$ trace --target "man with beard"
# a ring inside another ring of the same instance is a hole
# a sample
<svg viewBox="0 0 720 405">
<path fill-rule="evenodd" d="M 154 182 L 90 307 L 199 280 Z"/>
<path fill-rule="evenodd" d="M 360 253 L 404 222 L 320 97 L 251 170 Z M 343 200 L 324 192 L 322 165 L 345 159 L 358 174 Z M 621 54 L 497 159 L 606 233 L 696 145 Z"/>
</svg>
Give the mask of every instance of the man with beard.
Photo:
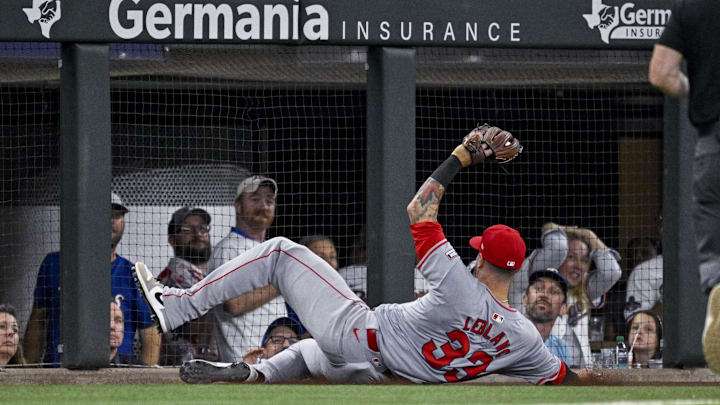
<svg viewBox="0 0 720 405">
<path fill-rule="evenodd" d="M 133 343 L 136 331 L 139 330 L 143 363 L 154 366 L 158 362 L 161 337 L 153 324 L 147 304 L 139 295 L 132 277 L 132 263 L 116 253 L 116 248 L 124 233 L 125 225 L 125 215 L 128 211 L 118 195 L 111 193 L 112 210 L 111 223 L 112 234 L 110 255 L 111 281 L 111 294 L 115 302 L 119 302 L 125 319 L 123 342 L 118 348 L 117 353 L 132 362 L 137 362 L 133 357 Z M 60 337 L 60 252 L 53 252 L 46 256 L 40 268 L 34 295 L 34 305 L 25 335 L 25 352 L 28 363 L 44 363 L 51 367 L 59 367 L 61 362 Z"/>
<path fill-rule="evenodd" d="M 158 280 L 169 286 L 183 288 L 188 288 L 205 277 L 207 273 L 207 264 L 211 256 L 210 231 L 211 218 L 207 211 L 199 208 L 184 207 L 177 210 L 172 216 L 168 226 L 168 242 L 172 246 L 175 256 L 171 258 L 167 266 L 158 276 Z M 178 365 L 185 361 L 195 358 L 216 359 L 216 355 L 210 327 L 211 317 L 203 316 L 164 336 L 161 356 L 163 365 Z"/>
<path fill-rule="evenodd" d="M 568 287 L 567 279 L 556 269 L 552 268 L 533 272 L 529 278 L 529 285 L 522 298 L 525 309 L 525 315 L 537 328 L 545 344 L 562 362 L 568 362 L 567 344 L 561 339 L 550 334 L 556 319 L 567 311 L 566 303 Z"/>
<path fill-rule="evenodd" d="M 267 285 L 227 301 L 213 310 L 215 317 L 215 335 L 219 360 L 223 362 L 233 362 L 242 361 L 243 357 L 251 348 L 260 346 L 262 336 L 272 321 L 280 317 L 288 316 L 285 302 L 273 286 Z M 236 226 L 231 228 L 231 232 L 215 246 L 207 268 L 209 272 L 265 241 L 267 230 L 274 220 L 277 194 L 278 190 L 277 183 L 272 179 L 258 174 L 246 178 L 238 186 L 234 205 L 236 214 Z"/>
</svg>

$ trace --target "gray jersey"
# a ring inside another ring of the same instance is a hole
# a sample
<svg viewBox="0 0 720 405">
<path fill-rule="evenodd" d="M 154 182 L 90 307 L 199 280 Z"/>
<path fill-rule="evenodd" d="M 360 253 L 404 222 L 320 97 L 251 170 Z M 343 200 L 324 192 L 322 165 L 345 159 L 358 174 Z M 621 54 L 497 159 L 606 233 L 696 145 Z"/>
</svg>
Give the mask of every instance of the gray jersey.
<svg viewBox="0 0 720 405">
<path fill-rule="evenodd" d="M 219 359 L 226 362 L 241 361 L 245 353 L 253 347 L 260 347 L 261 338 L 272 321 L 280 317 L 287 316 L 287 312 L 284 299 L 279 296 L 253 310 L 237 315 L 225 311 L 221 304 L 212 310 L 215 317 L 214 327 Z M 208 264 L 208 270 L 212 271 L 246 251 L 260 244 L 260 243 L 248 237 L 235 228 L 214 247 L 212 257 Z"/>
<path fill-rule="evenodd" d="M 522 378 L 531 383 L 538 384 L 564 377 L 564 365 L 546 348 L 535 326 L 515 309 L 501 303 L 484 284 L 470 274 L 453 248 L 445 238 L 439 224 L 424 223 L 422 231 L 413 230 L 420 259 L 419 270 L 432 286 L 428 294 L 411 303 L 381 305 L 375 310 L 381 334 L 379 345 L 386 366 L 396 374 L 416 382 L 451 382 L 472 379 L 491 373 L 496 373 Z"/>
<path fill-rule="evenodd" d="M 169 330 L 199 316 L 225 301 L 264 285 L 273 284 L 296 312 L 315 340 L 294 345 L 257 366 L 268 382 L 279 382 L 319 375 L 334 381 L 366 383 L 385 380 L 385 369 L 416 382 L 450 382 L 471 379 L 490 373 L 498 373 L 521 378 L 536 384 L 547 382 L 561 383 L 565 376 L 565 365 L 546 348 L 534 326 L 515 310 L 499 303 L 486 286 L 468 274 L 437 223 L 422 223 L 411 226 L 422 260 L 418 267 L 430 285 L 430 293 L 415 302 L 399 305 L 383 305 L 372 311 L 350 289 L 336 270 L 306 247 L 284 238 L 274 238 L 255 247 L 219 267 L 205 278 L 188 289 L 165 287 L 163 294 L 166 324 Z M 426 238 L 422 243 L 417 242 L 419 237 Z"/>
</svg>

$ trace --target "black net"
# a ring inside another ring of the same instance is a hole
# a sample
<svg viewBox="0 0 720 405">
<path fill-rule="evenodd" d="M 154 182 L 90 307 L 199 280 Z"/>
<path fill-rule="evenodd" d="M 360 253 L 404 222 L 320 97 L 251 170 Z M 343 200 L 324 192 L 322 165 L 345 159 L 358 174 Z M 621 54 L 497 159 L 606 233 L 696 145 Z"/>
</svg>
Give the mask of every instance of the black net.
<svg viewBox="0 0 720 405">
<path fill-rule="evenodd" d="M 163 280 L 186 288 L 199 279 L 187 277 L 190 273 L 198 277 L 263 240 L 276 235 L 298 240 L 324 234 L 330 241 L 315 240 L 315 244 L 325 247 L 330 257 L 335 256 L 335 266 L 348 264 L 350 250 L 364 223 L 364 134 L 365 122 L 364 93 L 356 89 L 323 85 L 305 86 L 277 84 L 270 86 L 230 80 L 202 80 L 177 77 L 158 82 L 143 78 L 116 80 L 113 92 L 113 161 L 115 189 L 128 205 L 126 236 L 118 248 L 122 255 L 145 261 Z M 238 361 L 253 347 L 260 347 L 267 328 L 275 319 L 289 315 L 284 301 L 263 290 L 254 293 L 253 304 L 239 305 L 239 309 L 218 308 L 203 319 L 205 331 L 189 336 L 190 341 L 200 340 L 202 333 L 219 336 L 215 351 L 212 338 L 194 347 L 196 352 L 207 350 L 206 358 Z M 171 214 L 184 206 L 196 207 L 207 211 L 211 218 L 210 234 L 203 242 L 200 235 L 186 236 L 167 235 Z M 249 174 L 266 176 L 277 183 L 276 207 L 254 201 L 256 192 L 237 193 L 238 186 Z M 192 261 L 192 252 L 182 248 L 181 244 L 198 245 L 215 246 L 214 254 Z M 178 364 L 181 357 L 161 359 L 162 364 Z M 263 229 L 259 234 L 251 233 L 255 224 Z M 194 271 L 185 271 L 191 263 Z"/>
<path fill-rule="evenodd" d="M 181 286 L 252 243 L 253 236 L 238 227 L 238 204 L 237 186 L 251 173 L 269 177 L 277 183 L 273 222 L 261 237 L 284 236 L 311 244 L 336 264 L 354 291 L 366 294 L 365 239 L 366 48 L 335 47 L 195 46 L 112 46 L 112 118 L 113 188 L 128 211 L 117 253 L 132 262 L 145 261 L 153 273 Z M 647 52 L 607 51 L 440 49 L 417 50 L 417 186 L 427 178 L 470 128 L 485 121 L 513 132 L 527 148 L 521 157 L 507 166 L 508 174 L 494 164 L 462 171 L 450 186 L 442 202 L 440 220 L 449 239 L 467 264 L 476 257 L 467 241 L 493 223 L 505 223 L 521 231 L 530 252 L 542 246 L 543 226 L 549 222 L 591 230 L 598 240 L 621 254 L 622 277 L 601 293 L 606 303 L 578 306 L 573 314 L 583 326 L 577 336 L 584 349 L 580 366 L 590 366 L 593 354 L 625 332 L 626 277 L 635 265 L 659 252 L 658 216 L 661 211 L 662 97 L 646 84 Z M 19 55 L 22 45 L 6 46 L 7 55 L 0 63 L 4 78 L 0 90 L 3 165 L 2 198 L 3 210 L 1 299 L 16 306 L 22 332 L 50 316 L 46 313 L 28 323 L 38 285 L 38 271 L 46 253 L 59 250 L 57 46 Z M 137 333 L 129 360 L 174 365 L 190 356 L 233 361 L 263 343 L 267 326 L 278 317 L 293 314 L 276 298 L 240 323 L 230 315 L 271 299 L 272 291 L 263 290 L 241 302 L 234 302 L 157 344 L 156 337 Z M 200 224 L 185 221 L 168 234 L 172 214 L 184 206 L 202 209 L 210 215 L 210 229 L 204 232 Z M 23 333 L 36 362 L 47 351 L 44 337 L 34 341 Z M 137 331 L 151 332 L 141 313 L 124 313 Z M 590 336 L 589 324 L 597 317 L 604 321 L 601 336 Z M 428 288 L 418 274 L 415 289 L 420 295 Z M 521 297 L 527 284 L 527 275 L 514 287 Z M 648 285 L 657 285 L 657 270 L 645 279 Z M 221 251 L 216 247 L 226 237 L 233 240 Z M 320 235 L 332 239 L 335 255 Z M 259 201 L 266 213 L 273 202 Z"/>
</svg>

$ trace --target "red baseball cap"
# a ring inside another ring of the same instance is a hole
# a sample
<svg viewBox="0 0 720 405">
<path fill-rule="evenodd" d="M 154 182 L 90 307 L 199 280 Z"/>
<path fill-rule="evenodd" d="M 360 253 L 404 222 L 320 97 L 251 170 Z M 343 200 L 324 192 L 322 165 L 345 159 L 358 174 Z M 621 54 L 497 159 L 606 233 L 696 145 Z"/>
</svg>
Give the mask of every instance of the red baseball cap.
<svg viewBox="0 0 720 405">
<path fill-rule="evenodd" d="M 516 270 L 520 268 L 525 257 L 526 245 L 517 230 L 501 224 L 488 227 L 481 236 L 473 237 L 470 241 L 470 245 L 481 253 L 484 259 L 496 266 L 507 269 Z"/>
</svg>

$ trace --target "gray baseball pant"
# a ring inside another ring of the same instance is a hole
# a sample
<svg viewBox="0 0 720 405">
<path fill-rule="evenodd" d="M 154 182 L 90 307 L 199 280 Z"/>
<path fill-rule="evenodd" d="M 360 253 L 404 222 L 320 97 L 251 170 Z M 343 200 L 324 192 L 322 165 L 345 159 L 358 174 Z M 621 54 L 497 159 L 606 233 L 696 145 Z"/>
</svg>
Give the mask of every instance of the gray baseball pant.
<svg viewBox="0 0 720 405">
<path fill-rule="evenodd" d="M 377 329 L 377 321 L 373 312 L 350 289 L 342 277 L 327 263 L 304 246 L 282 237 L 277 237 L 269 240 L 227 262 L 188 289 L 166 288 L 163 297 L 168 326 L 172 329 L 201 316 L 217 305 L 262 286 L 273 285 L 296 312 L 301 321 L 315 339 L 307 342 L 302 341 L 257 366 L 269 382 L 293 380 L 312 375 L 319 375 L 334 381 L 361 382 L 383 381 L 386 377 L 381 373 L 385 370 L 377 353 L 371 351 L 368 347 L 366 329 Z"/>
</svg>

